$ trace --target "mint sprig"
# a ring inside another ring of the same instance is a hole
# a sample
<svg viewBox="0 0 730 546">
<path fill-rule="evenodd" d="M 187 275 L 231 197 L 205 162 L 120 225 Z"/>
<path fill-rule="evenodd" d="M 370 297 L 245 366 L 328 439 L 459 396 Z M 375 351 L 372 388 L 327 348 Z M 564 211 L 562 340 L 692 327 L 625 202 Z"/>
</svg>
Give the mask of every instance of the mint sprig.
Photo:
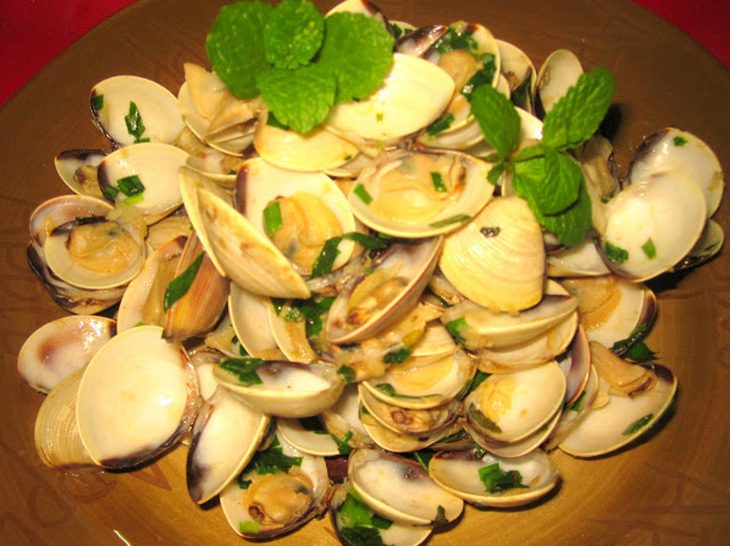
<svg viewBox="0 0 730 546">
<path fill-rule="evenodd" d="M 276 8 L 258 1 L 238 3 L 222 7 L 206 39 L 206 50 L 214 70 L 236 96 L 247 99 L 261 95 L 269 110 L 282 125 L 303 134 L 323 123 L 336 103 L 364 99 L 379 87 L 391 68 L 394 39 L 381 22 L 361 14 L 339 12 L 323 18 L 309 0 L 283 0 Z"/>
<path fill-rule="evenodd" d="M 490 160 L 496 162 L 488 175 L 489 182 L 496 183 L 504 173 L 511 173 L 515 192 L 526 201 L 540 224 L 547 230 L 556 234 L 562 244 L 572 246 L 581 242 L 592 225 L 591 203 L 580 166 L 566 152 L 582 144 L 592 136 L 598 128 L 610 105 L 615 86 L 612 74 L 604 69 L 596 69 L 581 76 L 578 82 L 556 104 L 544 120 L 542 142 L 516 152 L 520 136 L 520 119 L 512 103 L 490 86 L 479 86 L 471 96 L 471 110 L 481 127 L 485 141 L 497 151 Z"/>
</svg>

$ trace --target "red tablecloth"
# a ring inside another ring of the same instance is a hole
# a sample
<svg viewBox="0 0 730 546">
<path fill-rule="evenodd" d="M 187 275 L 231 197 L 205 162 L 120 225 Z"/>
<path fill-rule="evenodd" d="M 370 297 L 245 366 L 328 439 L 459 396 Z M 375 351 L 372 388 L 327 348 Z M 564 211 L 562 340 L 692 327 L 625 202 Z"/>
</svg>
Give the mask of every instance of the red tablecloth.
<svg viewBox="0 0 730 546">
<path fill-rule="evenodd" d="M 0 6 L 0 96 L 0 107 L 11 97 L 47 63 L 76 40 L 102 21 L 135 0 L 3 0 Z M 634 0 L 662 17 L 688 34 L 719 58 L 726 67 L 730 67 L 730 41 L 727 37 L 727 27 L 730 22 L 730 0 Z"/>
</svg>

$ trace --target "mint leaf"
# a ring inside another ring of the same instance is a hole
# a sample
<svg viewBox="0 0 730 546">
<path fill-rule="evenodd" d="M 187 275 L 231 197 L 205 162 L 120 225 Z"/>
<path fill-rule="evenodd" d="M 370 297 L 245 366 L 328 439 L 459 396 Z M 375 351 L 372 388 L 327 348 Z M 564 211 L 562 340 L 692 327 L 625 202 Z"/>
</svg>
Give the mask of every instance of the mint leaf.
<svg viewBox="0 0 730 546">
<path fill-rule="evenodd" d="M 568 246 L 573 246 L 583 241 L 588 231 L 592 226 L 591 202 L 583 183 L 581 182 L 580 189 L 577 201 L 566 210 L 556 215 L 544 215 L 536 213 L 537 220 L 545 229 L 557 235 L 561 244 Z"/>
<path fill-rule="evenodd" d="M 471 95 L 471 110 L 478 122 L 488 144 L 495 148 L 501 159 L 505 159 L 516 148 L 520 138 L 520 119 L 512 103 L 500 93 L 490 86 L 482 85 L 473 91 Z"/>
<path fill-rule="evenodd" d="M 224 6 L 220 10 L 206 39 L 206 51 L 215 72 L 235 95 L 248 100 L 258 95 L 256 76 L 270 67 L 265 57 L 263 34 L 266 21 L 273 11 L 273 7 L 258 1 L 252 2 L 241 2 Z"/>
<path fill-rule="evenodd" d="M 527 161 L 516 163 L 514 167 L 514 187 L 518 195 L 534 205 L 539 213 L 546 215 L 558 214 L 576 202 L 583 178 L 582 172 L 579 166 L 573 162 L 567 154 L 545 147 L 543 158 L 537 157 Z"/>
<path fill-rule="evenodd" d="M 334 73 L 337 83 L 336 103 L 366 98 L 379 87 L 390 69 L 392 61 L 393 38 L 379 21 L 361 14 L 338 12 L 325 18 L 325 38 L 317 63 Z"/>
<path fill-rule="evenodd" d="M 562 149 L 575 148 L 587 140 L 595 133 L 606 114 L 610 105 L 615 89 L 615 82 L 611 72 L 605 69 L 598 68 L 580 76 L 578 81 L 555 105 L 545 118 L 543 128 L 543 143 L 551 147 Z"/>
<path fill-rule="evenodd" d="M 320 124 L 326 119 L 333 104 L 335 95 L 336 84 L 334 76 L 316 65 L 312 65 L 294 70 L 288 70 L 276 68 L 258 74 L 257 83 L 263 98 L 269 108 L 280 122 L 302 134 L 307 133 Z"/>
<path fill-rule="evenodd" d="M 293 69 L 307 64 L 315 55 L 320 48 L 324 37 L 324 20 L 312 3 L 307 0 L 283 0 L 273 11 L 264 28 L 264 43 L 267 61 L 277 67 Z"/>
</svg>

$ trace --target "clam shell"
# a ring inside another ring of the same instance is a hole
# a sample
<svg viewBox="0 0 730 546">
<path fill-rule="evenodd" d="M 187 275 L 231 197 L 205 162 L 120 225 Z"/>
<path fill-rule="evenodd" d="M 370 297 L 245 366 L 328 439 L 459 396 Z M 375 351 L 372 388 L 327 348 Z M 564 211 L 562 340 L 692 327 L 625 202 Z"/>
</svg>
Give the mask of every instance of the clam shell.
<svg viewBox="0 0 730 546">
<path fill-rule="evenodd" d="M 579 77 L 583 74 L 583 68 L 577 56 L 569 50 L 559 49 L 549 55 L 541 67 L 537 77 L 536 86 L 536 110 L 547 114 L 562 96 L 564 96 L 568 89 L 577 82 Z"/>
</svg>

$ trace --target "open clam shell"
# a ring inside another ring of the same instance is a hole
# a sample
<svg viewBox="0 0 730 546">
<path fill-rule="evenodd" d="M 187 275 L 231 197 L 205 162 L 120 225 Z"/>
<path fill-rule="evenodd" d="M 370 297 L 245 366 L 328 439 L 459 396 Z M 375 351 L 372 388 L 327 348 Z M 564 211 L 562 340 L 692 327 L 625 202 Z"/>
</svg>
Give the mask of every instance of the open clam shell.
<svg viewBox="0 0 730 546">
<path fill-rule="evenodd" d="M 507 374 L 491 375 L 466 397 L 464 404 L 466 419 L 465 428 L 475 430 L 477 436 L 483 436 L 494 442 L 510 443 L 517 442 L 531 435 L 552 419 L 563 405 L 566 389 L 566 377 L 555 361 L 536 367 Z"/>
<path fill-rule="evenodd" d="M 718 208 L 722 197 L 724 186 L 724 178 L 722 168 L 716 155 L 709 146 L 696 136 L 680 129 L 670 127 L 661 130 L 645 139 L 637 151 L 628 174 L 629 183 L 638 182 L 660 172 L 676 172 L 689 177 L 697 183 L 705 197 L 708 218 L 714 214 Z"/>
<path fill-rule="evenodd" d="M 459 152 L 443 151 L 415 152 L 398 150 L 381 156 L 360 173 L 355 187 L 349 195 L 349 202 L 357 218 L 373 230 L 397 237 L 412 238 L 430 237 L 455 230 L 477 214 L 490 199 L 494 188 L 486 179 L 490 164 Z"/>
<path fill-rule="evenodd" d="M 608 203 L 606 228 L 602 235 L 601 250 L 605 256 L 607 265 L 617 274 L 638 282 L 652 278 L 672 268 L 688 254 L 700 237 L 706 221 L 707 206 L 704 194 L 697 183 L 679 172 L 663 172 L 653 174 L 642 180 L 633 182 Z M 665 227 L 669 225 L 674 227 L 670 230 Z"/>
<path fill-rule="evenodd" d="M 342 441 L 346 438 L 349 445 L 356 448 L 369 447 L 374 445 L 360 419 L 360 402 L 357 385 L 353 383 L 347 385 L 337 402 L 330 408 L 324 411 L 321 416 L 323 423 L 330 434 Z"/>
<path fill-rule="evenodd" d="M 541 117 L 548 113 L 561 97 L 565 95 L 568 89 L 577 82 L 583 71 L 580 61 L 574 53 L 565 49 L 559 49 L 550 54 L 540 68 L 537 78 L 536 85 L 535 101 L 536 105 L 535 110 L 539 113 L 544 113 Z"/>
<path fill-rule="evenodd" d="M 92 114 L 97 125 L 115 146 L 127 146 L 138 141 L 129 125 L 142 126 L 144 130 L 139 137 L 155 142 L 172 143 L 183 128 L 184 124 L 178 109 L 178 102 L 175 96 L 162 86 L 151 80 L 135 76 L 122 75 L 109 78 L 97 83 L 90 92 L 90 102 Z M 127 121 L 133 113 L 132 103 L 141 120 L 141 124 Z"/>
<path fill-rule="evenodd" d="M 359 449 L 352 452 L 349 459 L 348 476 L 353 488 L 373 511 L 388 519 L 411 525 L 429 525 L 435 522 L 449 523 L 459 517 L 463 510 L 463 503 L 462 499 L 446 491 L 437 485 L 418 462 L 374 449 Z"/>
<path fill-rule="evenodd" d="M 73 149 L 60 152 L 54 159 L 56 170 L 63 182 L 76 194 L 85 195 L 102 199 L 103 195 L 99 186 L 96 172 L 98 164 L 105 158 L 106 152 L 96 149 Z"/>
<path fill-rule="evenodd" d="M 347 138 L 348 133 L 367 139 L 377 140 L 388 143 L 415 132 L 427 126 L 439 116 L 451 99 L 454 88 L 454 81 L 445 71 L 432 63 L 416 57 L 396 53 L 393 57 L 392 67 L 382 86 L 374 93 L 364 100 L 339 104 L 331 112 L 326 125 L 336 133 Z"/>
<path fill-rule="evenodd" d="M 426 540 L 431 534 L 431 528 L 427 526 L 414 526 L 386 520 L 375 514 L 348 485 L 337 486 L 330 502 L 330 513 L 332 524 L 340 539 L 345 544 L 355 544 L 359 532 L 365 527 L 375 530 L 383 544 L 388 544 L 392 546 L 417 546 Z M 363 513 L 367 514 L 369 523 L 362 518 Z"/>
<path fill-rule="evenodd" d="M 325 457 L 330 456 L 336 456 L 340 454 L 338 445 L 333 437 L 324 426 L 319 416 L 313 416 L 313 417 L 301 419 L 287 419 L 281 418 L 277 419 L 277 434 L 294 447 L 304 453 Z"/>
<path fill-rule="evenodd" d="M 273 538 L 297 528 L 324 511 L 329 489 L 326 463 L 323 458 L 305 454 L 297 450 L 280 437 L 276 435 L 271 444 L 254 458 L 238 478 L 230 483 L 220 495 L 220 503 L 227 521 L 237 534 L 248 539 L 266 539 Z M 266 456 L 287 462 L 272 472 L 260 471 L 259 460 Z"/>
<path fill-rule="evenodd" d="M 135 208 L 142 214 L 148 224 L 154 223 L 173 211 L 182 204 L 178 181 L 178 169 L 186 164 L 188 153 L 172 145 L 161 143 L 140 143 L 124 147 L 108 155 L 99 163 L 98 170 L 99 183 L 105 196 L 113 203 L 125 203 Z M 127 189 L 125 182 L 133 179 L 137 185 L 132 189 Z"/>
<path fill-rule="evenodd" d="M 474 451 L 448 452 L 439 453 L 432 458 L 429 464 L 429 473 L 433 480 L 446 490 L 477 506 L 502 507 L 511 507 L 524 505 L 534 501 L 550 492 L 560 482 L 560 476 L 556 467 L 544 452 L 538 450 L 518 458 L 506 459 L 489 454 L 478 457 Z"/>
<path fill-rule="evenodd" d="M 601 407 L 592 407 L 576 427 L 559 444 L 561 450 L 575 457 L 588 458 L 604 455 L 615 451 L 627 445 L 648 431 L 661 417 L 671 404 L 677 389 L 677 380 L 671 369 L 655 364 L 651 368 L 656 374 L 657 380 L 651 388 L 632 396 L 621 396 L 609 394 L 609 402 Z"/>
<path fill-rule="evenodd" d="M 235 479 L 252 458 L 269 426 L 269 417 L 240 401 L 231 392 L 219 387 L 211 398 L 201 406 L 192 431 L 192 442 L 188 452 L 186 473 L 188 491 L 193 501 L 199 504 L 205 503 L 223 490 L 228 483 Z"/>
<path fill-rule="evenodd" d="M 310 364 L 282 361 L 265 361 L 250 359 L 229 359 L 214 370 L 216 380 L 222 385 L 233 392 L 247 403 L 269 415 L 290 418 L 310 417 L 318 414 L 334 405 L 341 394 L 345 384 L 332 365 L 322 362 Z"/>
<path fill-rule="evenodd" d="M 228 301 L 228 311 L 237 339 L 248 354 L 258 358 L 269 358 L 274 352 L 278 352 L 278 346 L 268 319 L 269 308 L 272 302 L 265 297 L 252 294 L 235 284 L 231 284 Z"/>
<path fill-rule="evenodd" d="M 104 344 L 116 334 L 116 321 L 105 317 L 76 315 L 59 318 L 42 326 L 27 338 L 18 354 L 17 365 L 20 376 L 33 388 L 41 392 L 48 393 L 67 376 L 84 367 Z"/>
<path fill-rule="evenodd" d="M 361 384 L 375 397 L 390 405 L 413 409 L 428 409 L 443 405 L 456 398 L 467 389 L 476 371 L 476 363 L 462 350 L 458 350 L 444 357 L 431 357 L 411 358 L 404 363 L 391 366 L 383 376 L 366 380 Z"/>
<path fill-rule="evenodd" d="M 436 265 L 442 242 L 442 238 L 424 239 L 416 244 L 393 244 L 376 260 L 373 271 L 366 275 L 355 276 L 340 292 L 330 308 L 326 324 L 326 338 L 333 343 L 350 343 L 371 337 L 398 322 L 415 307 Z"/>
<path fill-rule="evenodd" d="M 87 366 L 79 386 L 76 413 L 80 437 L 88 453 L 98 465 L 108 468 L 123 468 L 142 464 L 174 444 L 189 427 L 196 413 L 199 401 L 196 375 L 182 346 L 162 339 L 162 327 L 152 326 L 138 326 L 115 336 L 98 351 Z M 130 428 L 130 422 L 139 424 Z"/>
</svg>

